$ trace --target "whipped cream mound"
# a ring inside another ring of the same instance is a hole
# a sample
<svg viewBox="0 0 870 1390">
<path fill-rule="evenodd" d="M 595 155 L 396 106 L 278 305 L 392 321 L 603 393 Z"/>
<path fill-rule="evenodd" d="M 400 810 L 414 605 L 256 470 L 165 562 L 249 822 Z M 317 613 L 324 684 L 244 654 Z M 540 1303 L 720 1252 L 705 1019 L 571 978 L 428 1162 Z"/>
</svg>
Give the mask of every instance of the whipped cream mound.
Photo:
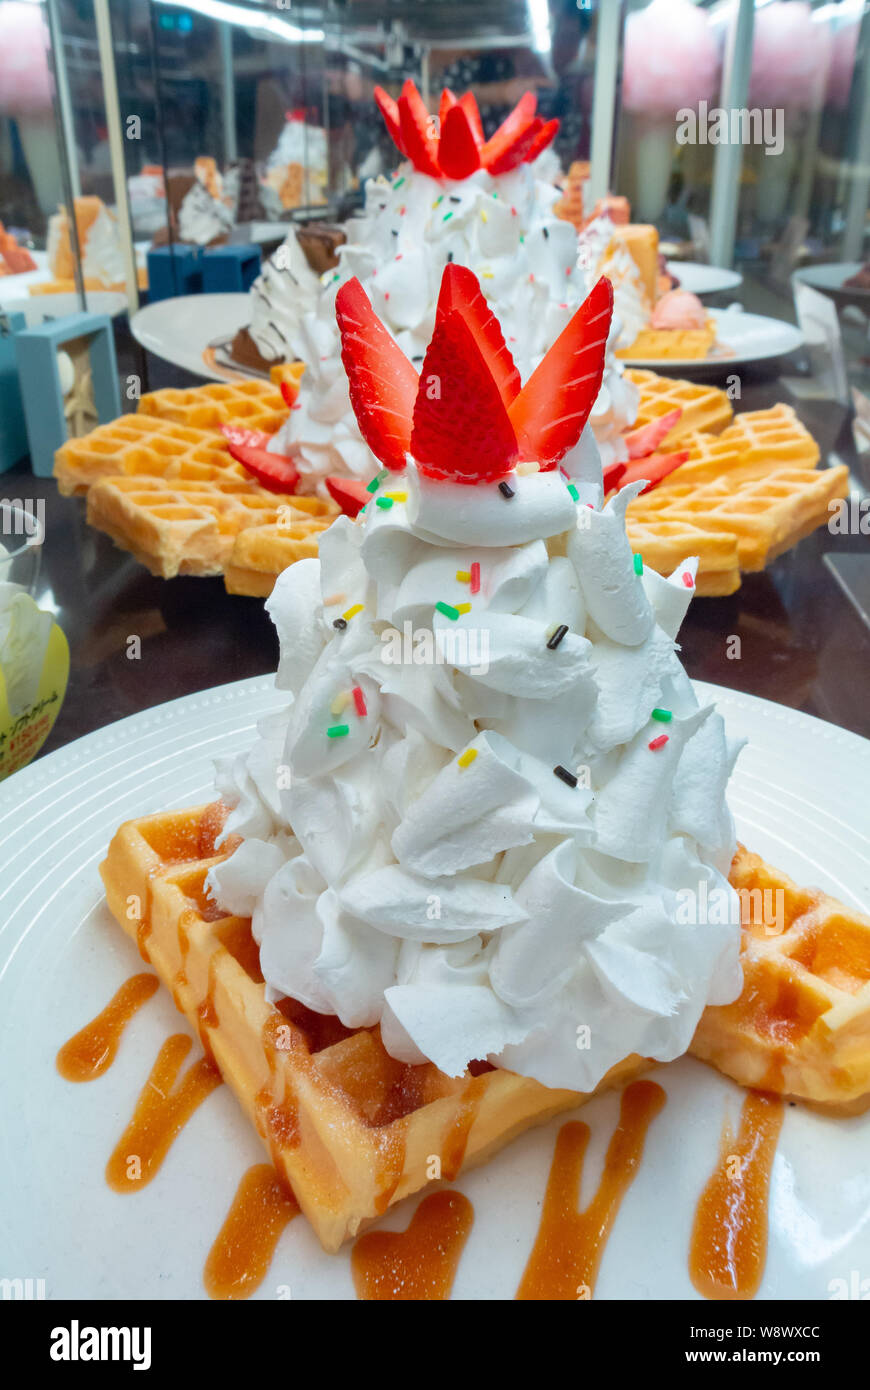
<svg viewBox="0 0 870 1390">
<path fill-rule="evenodd" d="M 179 210 L 179 237 L 186 243 L 206 246 L 228 234 L 233 224 L 232 210 L 213 196 L 197 178 L 182 201 Z"/>
<path fill-rule="evenodd" d="M 298 357 L 307 365 L 296 407 L 268 447 L 274 452 L 292 456 L 301 472 L 300 492 L 315 492 L 329 473 L 347 474 L 367 481 L 378 466 L 361 435 L 351 408 L 335 319 L 335 295 L 342 284 L 355 275 L 363 285 L 378 316 L 410 359 L 420 365 L 432 332 L 442 272 L 449 260 L 473 269 L 500 324 L 523 380 L 527 379 L 585 297 L 591 283 L 578 262 L 576 229 L 552 213 L 560 190 L 535 177 L 535 166 L 527 165 L 495 178 L 482 169 L 462 181 L 439 180 L 420 173 L 405 161 L 391 180 L 375 179 L 366 184 L 364 213 L 346 225 L 348 242 L 338 249 L 339 268 L 324 275 L 312 305 L 313 273 L 297 274 L 297 293 L 286 293 L 288 283 L 267 270 L 253 288 L 251 335 L 266 360 Z M 613 354 L 609 344 L 603 384 L 590 419 L 605 465 L 628 457 L 622 434 L 636 419 L 640 395 Z M 275 256 L 288 263 L 295 232 Z"/>
<path fill-rule="evenodd" d="M 106 206 L 102 206 L 88 231 L 83 253 L 82 270 L 84 278 L 98 280 L 107 287 L 121 283 L 125 280 L 125 264 L 121 246 L 120 230 L 116 219 Z"/>
<path fill-rule="evenodd" d="M 404 1063 L 431 1061 L 450 1076 L 483 1058 L 551 1086 L 590 1091 L 613 1064 L 633 1052 L 666 1062 L 686 1052 L 703 1007 L 733 1001 L 740 989 L 738 913 L 726 876 L 736 844 L 724 792 L 737 751 L 713 706 L 700 707 L 677 655 L 676 635 L 690 598 L 696 563 L 688 560 L 669 578 L 636 570 L 624 526 L 625 505 L 642 485 L 629 486 L 603 506 L 595 443 L 587 430 L 576 484 L 557 471 L 510 476 L 510 499 L 493 484 L 446 484 L 425 477 L 409 459 L 404 473 L 386 475 L 358 523 L 341 516 L 320 539 L 320 554 L 284 570 L 267 605 L 281 641 L 276 686 L 289 695 L 286 709 L 263 720 L 253 749 L 218 764 L 217 791 L 233 807 L 224 831 L 244 838 L 233 855 L 209 873 L 208 888 L 225 911 L 251 916 L 270 999 L 289 996 L 354 1028 L 379 1026 L 386 1049 Z M 704 895 L 722 906 L 707 923 L 685 907 Z"/>
</svg>

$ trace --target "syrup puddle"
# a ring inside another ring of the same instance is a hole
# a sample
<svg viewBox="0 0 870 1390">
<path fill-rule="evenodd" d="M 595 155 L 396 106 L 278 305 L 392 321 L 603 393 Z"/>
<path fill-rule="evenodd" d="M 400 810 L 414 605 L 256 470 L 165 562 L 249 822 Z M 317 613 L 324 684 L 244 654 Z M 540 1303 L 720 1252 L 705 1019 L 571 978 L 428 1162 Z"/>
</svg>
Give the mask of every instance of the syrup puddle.
<svg viewBox="0 0 870 1390">
<path fill-rule="evenodd" d="M 148 973 L 140 973 L 130 978 L 120 987 L 107 1006 L 92 1020 L 66 1042 L 58 1052 L 56 1060 L 57 1069 L 63 1078 L 71 1082 L 88 1082 L 104 1074 L 114 1062 L 124 1029 L 134 1015 L 154 994 L 159 984 L 158 976 Z"/>
<path fill-rule="evenodd" d="M 169 1037 L 163 1045 L 139 1098 L 131 1120 L 107 1163 L 105 1180 L 116 1192 L 127 1193 L 141 1189 L 154 1177 L 174 1140 L 196 1109 L 222 1081 L 216 1065 L 204 1056 L 190 1066 L 176 1088 L 176 1082 L 183 1063 L 192 1045 L 190 1038 L 181 1033 Z"/>
<path fill-rule="evenodd" d="M 591 1129 L 583 1122 L 569 1122 L 560 1128 L 544 1199 L 539 1232 L 516 1296 L 520 1300 L 573 1300 L 591 1298 L 605 1246 L 622 1201 L 637 1172 L 649 1126 L 666 1102 L 666 1092 L 657 1083 L 642 1080 L 631 1083 L 622 1093 L 619 1120 L 607 1150 L 603 1174 L 594 1197 L 583 1212 L 577 1210 L 584 1159 Z"/>
<path fill-rule="evenodd" d="M 203 1275 L 204 1286 L 212 1299 L 246 1299 L 261 1284 L 269 1268 L 277 1244 L 284 1229 L 299 1213 L 299 1206 L 280 1183 L 271 1164 L 258 1164 L 249 1168 L 242 1178 L 226 1218 L 208 1256 Z"/>
<path fill-rule="evenodd" d="M 358 1298 L 362 1300 L 400 1301 L 413 1300 L 428 1301 L 445 1300 L 449 1297 L 461 1254 L 473 1224 L 474 1214 L 472 1205 L 461 1193 L 454 1191 L 439 1191 L 421 1200 L 405 1232 L 372 1231 L 358 1238 L 351 1253 L 352 1272 Z"/>
<path fill-rule="evenodd" d="M 726 1124 L 721 1138 L 718 1164 L 698 1201 L 690 1245 L 689 1270 L 694 1287 L 709 1300 L 736 1300 L 753 1298 L 761 1284 L 767 1253 L 768 1201 L 771 1171 L 785 1109 L 781 1098 L 758 1092 L 749 1092 L 743 1103 L 736 1142 Z"/>
</svg>

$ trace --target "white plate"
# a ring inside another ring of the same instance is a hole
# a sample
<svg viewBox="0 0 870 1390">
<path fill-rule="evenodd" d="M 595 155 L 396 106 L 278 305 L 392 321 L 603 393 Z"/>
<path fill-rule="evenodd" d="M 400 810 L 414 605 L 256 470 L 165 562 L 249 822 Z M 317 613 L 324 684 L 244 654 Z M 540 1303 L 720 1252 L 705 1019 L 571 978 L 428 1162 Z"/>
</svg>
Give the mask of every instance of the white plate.
<svg viewBox="0 0 870 1390">
<path fill-rule="evenodd" d="M 829 263 L 803 267 L 793 272 L 793 278 L 809 285 L 838 299 L 843 298 L 857 302 L 870 301 L 870 289 L 845 286 L 844 282 L 856 274 L 863 266 L 859 261 L 848 263 Z"/>
<path fill-rule="evenodd" d="M 158 301 L 139 310 L 131 319 L 131 329 L 134 336 L 144 348 L 167 361 L 207 380 L 215 380 L 227 374 L 217 372 L 206 365 L 203 354 L 210 343 L 220 337 L 230 336 L 250 321 L 250 298 L 248 293 L 216 293 L 181 296 Z"/>
<path fill-rule="evenodd" d="M 703 370 L 708 373 L 713 367 L 726 372 L 732 367 L 781 356 L 793 351 L 802 345 L 803 337 L 799 329 L 788 323 L 774 318 L 747 313 L 739 309 L 718 310 L 712 308 L 709 313 L 716 322 L 716 341 L 715 354 L 705 359 L 666 359 L 620 358 L 626 365 L 662 370 Z"/>
<path fill-rule="evenodd" d="M 124 979 L 144 968 L 135 948 L 117 927 L 105 906 L 97 868 L 112 833 L 123 819 L 211 798 L 211 758 L 249 746 L 257 719 L 283 702 L 265 676 L 194 695 L 118 722 L 48 756 L 0 785 L 0 1046 L 5 1119 L 0 1132 L 0 1277 L 45 1278 L 48 1298 L 203 1298 L 202 1268 L 244 1170 L 263 1159 L 260 1146 L 225 1085 L 208 1098 L 178 1137 L 156 1178 L 135 1197 L 116 1195 L 102 1174 L 163 1040 L 186 1027 L 163 989 L 135 1016 L 108 1073 L 90 1085 L 68 1085 L 54 1070 L 57 1047 L 103 1007 Z M 701 684 L 699 697 L 717 700 L 732 733 L 750 737 L 731 787 L 740 838 L 803 882 L 820 884 L 855 906 L 870 899 L 870 827 L 867 823 L 870 742 L 784 707 Z M 687 1248 L 696 1199 L 715 1162 L 724 1116 L 736 1121 L 743 1092 L 695 1060 L 686 1059 L 653 1073 L 668 1095 L 667 1106 L 653 1124 L 639 1173 L 624 1201 L 604 1256 L 596 1298 L 696 1298 L 687 1273 Z M 870 1271 L 870 1116 L 835 1121 L 796 1107 L 787 1109 L 773 1171 L 768 1258 L 760 1298 L 827 1298 L 829 1280 Z M 455 1298 L 512 1299 L 536 1234 L 540 1205 L 560 1118 L 524 1136 L 456 1184 L 472 1201 L 476 1219 L 453 1286 Z M 354 1297 L 348 1255 L 325 1256 L 303 1218 L 286 1229 L 257 1297 L 275 1299 L 279 1285 L 289 1285 L 293 1299 Z M 596 1100 L 580 1112 L 593 1131 L 581 1200 L 594 1189 L 619 1106 L 613 1095 Z M 413 1197 L 383 1219 L 384 1227 L 405 1228 L 416 1203 Z"/>
<path fill-rule="evenodd" d="M 36 326 L 49 319 L 57 319 L 81 312 L 82 308 L 78 295 L 73 293 L 60 293 L 48 295 L 30 296 L 5 303 L 2 307 L 6 313 L 24 313 L 28 327 Z M 87 291 L 85 295 L 87 312 L 113 317 L 128 310 L 127 296 L 119 292 L 109 291 Z"/>
<path fill-rule="evenodd" d="M 696 262 L 673 260 L 668 260 L 666 264 L 669 273 L 675 276 L 680 282 L 680 288 L 699 295 L 723 292 L 736 288 L 742 283 L 742 275 L 734 270 Z"/>
<path fill-rule="evenodd" d="M 80 312 L 78 296 L 69 294 L 45 296 L 30 296 L 29 286 L 47 283 L 53 278 L 45 251 L 31 251 L 37 270 L 0 278 L 0 308 L 5 311 L 22 310 L 22 305 L 18 301 L 25 300 L 38 306 L 42 300 L 46 300 L 46 307 L 53 305 L 51 317 L 60 317 L 61 313 L 57 307 L 58 301 L 74 302 L 74 308 L 64 308 L 63 314 Z M 87 292 L 88 309 L 92 312 L 107 313 L 114 316 L 127 309 L 126 295 L 110 291 Z M 148 242 L 134 242 L 137 266 L 144 268 Z"/>
</svg>

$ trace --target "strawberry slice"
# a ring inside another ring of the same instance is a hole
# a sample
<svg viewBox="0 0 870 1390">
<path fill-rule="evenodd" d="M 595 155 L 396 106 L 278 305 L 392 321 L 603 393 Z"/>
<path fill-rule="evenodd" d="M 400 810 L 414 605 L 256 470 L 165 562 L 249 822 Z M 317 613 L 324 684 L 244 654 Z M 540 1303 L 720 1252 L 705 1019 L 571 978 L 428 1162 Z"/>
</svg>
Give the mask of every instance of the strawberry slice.
<svg viewBox="0 0 870 1390">
<path fill-rule="evenodd" d="M 485 149 L 480 153 L 489 174 L 498 175 L 512 171 L 530 158 L 530 153 L 537 145 L 544 132 L 545 124 L 541 118 L 536 116 L 527 126 L 522 128 L 497 154 L 490 154 L 485 157 Z"/>
<path fill-rule="evenodd" d="M 397 102 L 381 87 L 377 84 L 374 89 L 374 98 L 384 120 L 390 135 L 400 152 L 404 154 L 405 150 L 402 141 L 399 112 Z"/>
<path fill-rule="evenodd" d="M 281 380 L 279 384 L 281 395 L 286 405 L 290 408 L 294 406 L 298 397 L 300 388 L 299 380 L 295 381 Z"/>
<path fill-rule="evenodd" d="M 517 442 L 503 401 L 471 327 L 456 308 L 439 315 L 424 361 L 414 411 L 411 451 L 421 471 L 431 477 L 469 484 L 501 478 L 512 468 L 517 456 Z"/>
<path fill-rule="evenodd" d="M 535 93 L 526 92 L 505 120 L 489 140 L 484 143 L 481 149 L 481 162 L 486 168 L 490 168 L 490 162 L 498 159 L 505 151 L 513 146 L 515 139 L 529 127 L 535 119 L 537 100 Z"/>
<path fill-rule="evenodd" d="M 332 475 L 325 478 L 326 489 L 339 506 L 344 514 L 352 518 L 356 517 L 361 509 L 371 498 L 371 494 L 367 492 L 366 485 L 358 480 L 337 475 Z"/>
<path fill-rule="evenodd" d="M 626 470 L 626 464 L 622 462 L 616 462 L 607 466 L 603 471 L 603 488 L 605 496 L 614 489 L 620 486 Z"/>
<path fill-rule="evenodd" d="M 682 407 L 677 407 L 646 425 L 624 433 L 623 437 L 627 445 L 630 459 L 642 457 L 654 452 L 682 415 Z"/>
<path fill-rule="evenodd" d="M 521 379 L 505 341 L 499 324 L 482 293 L 478 280 L 470 268 L 450 262 L 444 269 L 436 312 L 436 320 L 452 310 L 458 310 L 471 330 L 504 404 L 507 408 L 520 392 Z"/>
<path fill-rule="evenodd" d="M 442 91 L 439 106 L 439 128 L 443 128 L 444 121 L 448 112 L 453 106 L 457 104 L 457 99 L 454 93 L 450 89 L 445 87 Z"/>
<path fill-rule="evenodd" d="M 402 146 L 417 170 L 436 179 L 442 177 L 437 160 L 438 144 L 431 131 L 430 114 L 413 82 L 406 80 L 398 103 L 398 107 Z"/>
<path fill-rule="evenodd" d="M 358 279 L 354 277 L 341 287 L 335 297 L 336 317 L 342 344 L 342 361 L 348 377 L 350 398 L 363 437 L 376 457 L 391 470 L 400 471 L 405 468 L 405 455 L 410 446 L 412 416 L 419 383 L 417 372 L 377 317 Z"/>
<path fill-rule="evenodd" d="M 480 166 L 480 154 L 465 110 L 456 103 L 447 112 L 441 124 L 438 151 L 438 160 L 442 173 L 451 179 L 463 179 L 476 171 Z"/>
<path fill-rule="evenodd" d="M 295 492 L 299 479 L 299 472 L 292 458 L 270 452 L 265 448 L 239 444 L 228 440 L 228 446 L 231 456 L 245 467 L 268 491 L 289 494 Z"/>
<path fill-rule="evenodd" d="M 220 431 L 231 446 L 250 447 L 256 449 L 265 448 L 273 436 L 265 432 L 231 424 L 220 424 Z"/>
<path fill-rule="evenodd" d="M 459 104 L 466 112 L 476 144 L 480 147 L 485 143 L 484 133 L 478 105 L 472 92 L 468 91 L 459 98 Z"/>
<path fill-rule="evenodd" d="M 650 453 L 646 457 L 634 459 L 628 464 L 619 486 L 624 486 L 640 479 L 648 479 L 648 484 L 639 495 L 644 495 L 689 459 L 689 450 L 684 450 L 665 454 L 659 453 Z"/>
<path fill-rule="evenodd" d="M 558 131 L 560 123 L 557 117 L 543 124 L 532 143 L 526 152 L 523 162 L 530 163 L 534 162 L 545 149 L 550 145 Z"/>
<path fill-rule="evenodd" d="M 601 277 L 510 406 L 509 416 L 516 433 L 523 459 L 537 460 L 543 469 L 552 467 L 578 440 L 600 389 L 604 368 L 605 350 L 613 309 L 613 288 L 607 277 Z"/>
</svg>

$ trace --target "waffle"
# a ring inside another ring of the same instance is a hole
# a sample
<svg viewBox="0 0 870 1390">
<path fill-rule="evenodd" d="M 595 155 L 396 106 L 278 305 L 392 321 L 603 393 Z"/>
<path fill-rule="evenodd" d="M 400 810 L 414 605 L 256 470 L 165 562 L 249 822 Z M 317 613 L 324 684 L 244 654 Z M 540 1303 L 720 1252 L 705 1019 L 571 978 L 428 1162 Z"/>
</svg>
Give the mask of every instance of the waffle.
<svg viewBox="0 0 870 1390">
<path fill-rule="evenodd" d="M 660 360 L 675 360 L 704 359 L 708 357 L 716 339 L 715 320 L 708 319 L 705 327 L 696 329 L 659 329 L 647 328 L 641 329 L 634 341 L 627 347 L 616 351 L 615 355 L 620 359 Z"/>
<path fill-rule="evenodd" d="M 54 471 L 62 495 L 85 492 L 99 480 L 111 477 L 143 475 L 156 478 L 164 477 L 170 470 L 207 469 L 210 476 L 226 473 L 239 479 L 249 478 L 246 471 L 231 459 L 224 437 L 214 429 L 195 428 L 151 415 L 125 415 L 115 421 L 99 426 L 88 435 L 67 441 L 56 453 Z"/>
<path fill-rule="evenodd" d="M 819 460 L 820 452 L 815 440 L 797 419 L 792 408 L 785 404 L 779 404 L 767 410 L 746 412 L 735 417 L 732 424 L 719 436 L 722 440 L 737 447 L 745 464 L 757 467 L 759 474 L 774 467 L 792 467 L 815 468 Z"/>
<path fill-rule="evenodd" d="M 857 1113 L 868 1107 L 870 1086 L 870 919 L 817 890 L 803 888 L 740 846 L 729 877 L 742 896 L 744 990 L 736 1003 L 705 1010 L 690 1051 L 746 1086 L 782 1093 L 842 1113 Z M 777 900 L 782 906 L 781 923 L 774 922 Z"/>
<path fill-rule="evenodd" d="M 730 399 L 725 391 L 709 385 L 664 377 L 647 370 L 626 368 L 624 376 L 639 388 L 640 400 L 635 427 L 645 426 L 678 407 L 682 410 L 681 417 L 658 447 L 664 451 L 672 449 L 689 433 L 699 431 L 716 434 L 731 422 L 733 411 Z"/>
<path fill-rule="evenodd" d="M 337 1019 L 317 1015 L 288 1000 L 279 1008 L 267 1002 L 249 919 L 222 916 L 204 892 L 205 875 L 235 847 L 216 853 L 214 841 L 223 824 L 226 809 L 215 805 L 150 816 L 121 826 L 100 869 L 111 911 L 159 974 L 266 1145 L 279 1176 L 288 1183 L 325 1249 L 330 1252 L 389 1207 L 427 1184 L 438 1157 L 441 1176 L 449 1181 L 531 1126 L 588 1098 L 481 1064 L 459 1078 L 448 1078 L 431 1065 L 407 1066 L 387 1055 L 377 1029 L 346 1030 Z M 607 1073 L 598 1090 L 626 1079 L 649 1064 L 632 1056 Z"/>
<path fill-rule="evenodd" d="M 186 390 L 166 389 L 147 394 L 140 399 L 138 414 L 153 416 L 195 428 L 215 429 L 222 424 L 233 424 L 269 433 L 277 431 L 287 420 L 287 407 L 276 384 L 255 380 L 248 380 L 238 383 L 214 383 Z M 303 364 L 291 364 L 295 371 L 295 381 L 301 377 Z"/>
<path fill-rule="evenodd" d="M 700 560 L 696 591 L 702 595 L 720 595 L 732 592 L 740 585 L 740 571 L 756 572 L 829 519 L 829 503 L 848 492 L 848 468 L 843 464 L 820 472 L 801 468 L 780 468 L 761 476 L 736 480 L 730 475 L 699 487 L 691 482 L 676 482 L 670 487 L 656 489 L 628 505 L 627 530 L 633 548 L 642 554 L 645 563 L 662 573 L 670 573 L 687 554 L 698 554 Z"/>
</svg>

